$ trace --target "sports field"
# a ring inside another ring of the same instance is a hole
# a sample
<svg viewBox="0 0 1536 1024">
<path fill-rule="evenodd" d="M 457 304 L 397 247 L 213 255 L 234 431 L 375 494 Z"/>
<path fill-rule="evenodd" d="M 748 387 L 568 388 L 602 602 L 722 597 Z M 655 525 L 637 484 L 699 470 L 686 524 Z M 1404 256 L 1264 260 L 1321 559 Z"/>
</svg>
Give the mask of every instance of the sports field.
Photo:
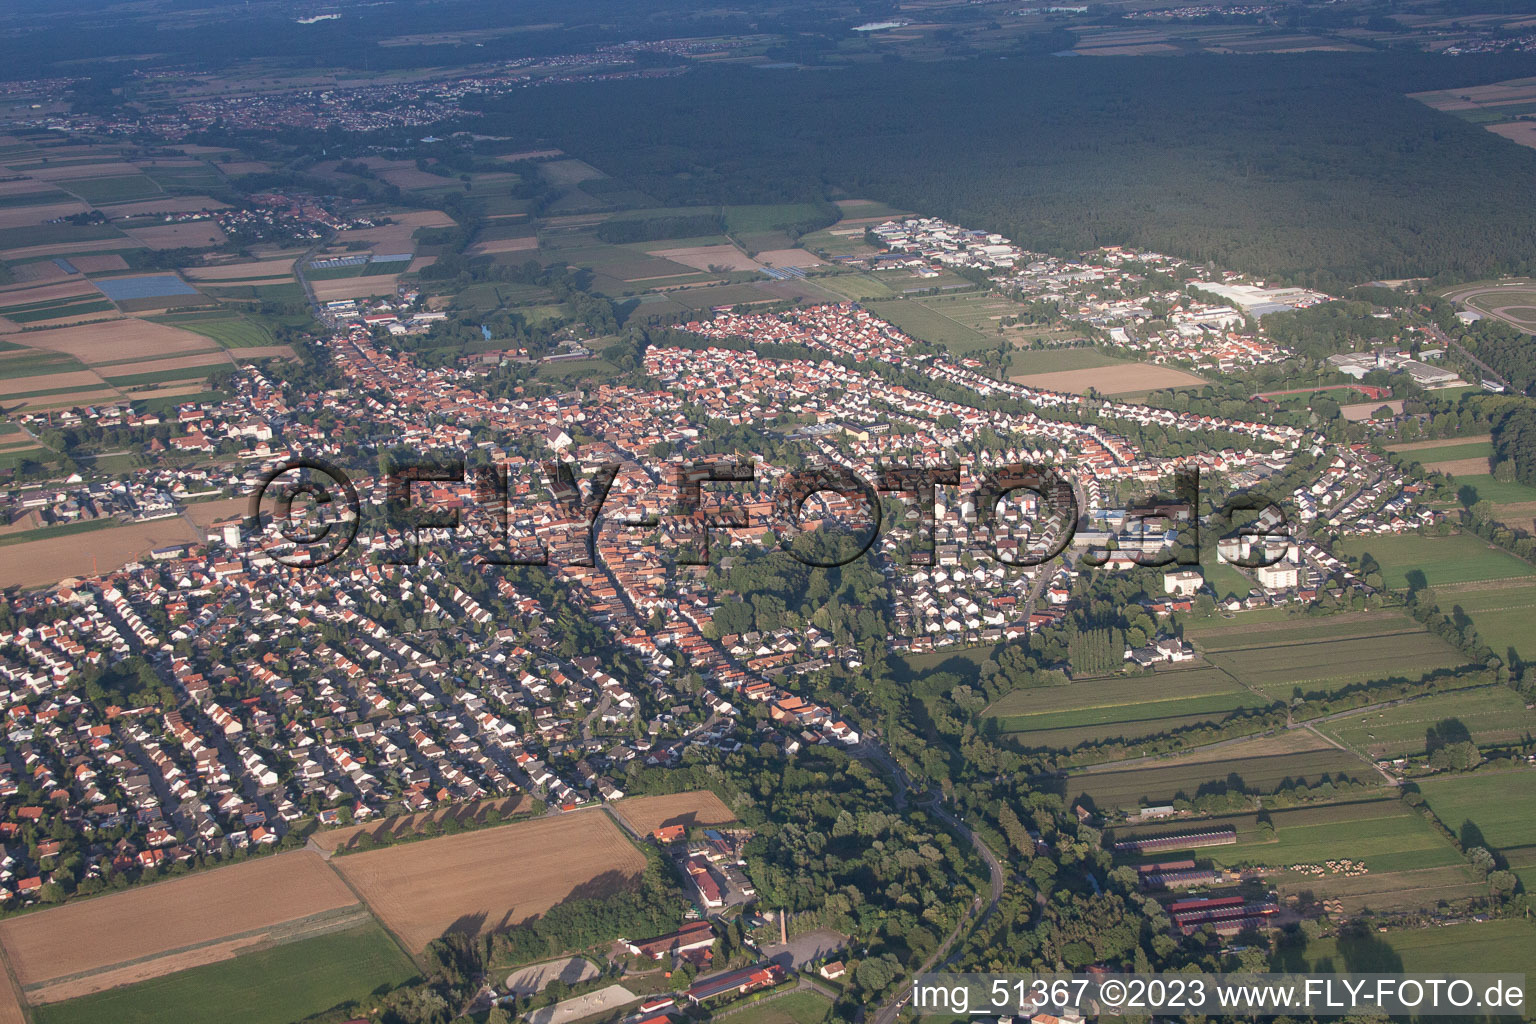
<svg viewBox="0 0 1536 1024">
<path fill-rule="evenodd" d="M 1413 534 L 1348 537 L 1340 546 L 1345 553 L 1355 556 L 1368 553 L 1382 566 L 1385 585 L 1394 590 L 1408 587 L 1408 574 L 1415 570 L 1422 572 L 1429 586 L 1480 581 L 1532 575 L 1533 567 L 1512 555 L 1488 544 L 1474 535 L 1464 534 L 1442 537 Z"/>
<path fill-rule="evenodd" d="M 341 931 L 257 950 L 240 956 L 106 992 L 33 1008 L 36 1024 L 161 1024 L 170 1020 L 183 1024 L 286 1024 L 350 1001 L 364 1002 L 374 990 L 401 985 L 416 975 L 416 968 L 376 923 L 370 921 Z"/>
<path fill-rule="evenodd" d="M 1352 749 L 1375 759 L 1421 754 L 1426 751 L 1426 731 L 1447 719 L 1455 719 L 1466 727 L 1475 743 L 1486 744 L 1518 742 L 1528 735 L 1536 735 L 1536 711 L 1528 711 L 1522 698 L 1507 686 L 1493 685 L 1420 698 L 1379 710 L 1360 712 L 1318 724 L 1318 729 Z"/>
</svg>

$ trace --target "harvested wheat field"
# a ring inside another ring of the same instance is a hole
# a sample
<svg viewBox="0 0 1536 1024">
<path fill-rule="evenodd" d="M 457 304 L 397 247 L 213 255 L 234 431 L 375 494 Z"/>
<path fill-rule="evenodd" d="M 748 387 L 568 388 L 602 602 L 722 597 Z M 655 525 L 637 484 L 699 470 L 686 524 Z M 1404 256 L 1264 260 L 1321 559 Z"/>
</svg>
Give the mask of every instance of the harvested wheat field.
<svg viewBox="0 0 1536 1024">
<path fill-rule="evenodd" d="M 0 259 L 12 262 L 34 259 L 51 259 L 57 256 L 69 256 L 75 253 L 97 252 L 107 250 L 142 248 L 139 243 L 126 237 L 119 238 L 108 238 L 99 240 L 44 244 L 28 246 L 0 251 Z"/>
<path fill-rule="evenodd" d="M 164 224 L 151 227 L 126 229 L 125 233 L 152 249 L 159 250 L 186 247 L 197 248 L 222 245 L 228 240 L 220 225 L 212 221 L 194 221 L 174 224 Z"/>
<path fill-rule="evenodd" d="M 190 354 L 209 349 L 208 339 L 200 335 L 147 321 L 132 319 L 28 333 L 27 346 L 69 354 L 88 364 L 105 363 L 173 354 Z"/>
<path fill-rule="evenodd" d="M 359 905 L 351 892 L 316 852 L 292 851 L 90 899 L 0 922 L 0 938 L 20 986 L 31 1003 L 51 1002 L 178 971 L 197 964 L 227 958 L 245 946 L 302 930 L 294 923 L 321 917 L 326 928 L 334 918 L 356 916 L 336 913 Z"/>
<path fill-rule="evenodd" d="M 0 587 L 16 585 L 30 587 L 51 585 L 65 578 L 111 572 L 159 547 L 180 543 L 201 542 L 204 538 L 181 517 L 171 517 L 151 521 L 25 541 L 7 546 L 0 561 Z M 64 408 L 87 402 L 120 399 L 119 391 L 63 396 Z M 47 407 L 40 401 L 24 403 L 27 409 Z"/>
<path fill-rule="evenodd" d="M 190 268 L 184 271 L 185 277 L 193 281 L 223 282 L 236 281 L 260 281 L 264 283 L 272 283 L 274 279 L 293 280 L 291 261 L 281 260 L 265 261 L 251 261 L 210 267 Z"/>
<path fill-rule="evenodd" d="M 109 384 L 94 372 L 83 370 L 77 370 L 0 380 L 0 399 L 12 396 L 48 391 L 68 389 L 79 390 L 97 390 L 110 388 Z"/>
<path fill-rule="evenodd" d="M 88 281 L 76 275 L 67 279 L 38 284 L 28 284 L 0 289 L 0 306 L 11 307 L 52 300 L 87 295 L 97 298 L 101 297 L 97 289 Z"/>
<path fill-rule="evenodd" d="M 491 240 L 477 243 L 466 251 L 471 255 L 479 255 L 496 254 L 534 250 L 538 248 L 539 242 L 536 235 Z"/>
<path fill-rule="evenodd" d="M 619 890 L 643 872 L 645 860 L 601 810 L 568 814 L 409 843 L 385 849 L 337 857 L 330 862 L 362 896 L 373 912 L 411 951 L 418 951 L 449 931 L 482 934 L 536 917 L 572 895 L 592 897 Z"/>
<path fill-rule="evenodd" d="M 74 257 L 69 262 L 79 271 L 86 274 L 125 270 L 129 269 L 127 262 L 118 254 L 96 254 Z"/>
<path fill-rule="evenodd" d="M 1474 457 L 1441 461 L 1424 461 L 1423 466 L 1426 471 L 1446 473 L 1455 476 L 1485 474 L 1489 472 L 1489 457 Z"/>
<path fill-rule="evenodd" d="M 28 284 L 39 284 L 59 281 L 69 277 L 70 273 L 50 260 L 44 260 L 13 267 L 13 274 L 17 282 Z"/>
<path fill-rule="evenodd" d="M 1102 394 L 1109 395 L 1142 392 L 1160 388 L 1196 386 L 1204 383 L 1203 379 L 1189 372 L 1165 366 L 1133 363 L 1073 370 L 1015 376 L 1010 379 L 1016 383 L 1038 389 L 1077 394 L 1084 394 L 1091 388 Z"/>
<path fill-rule="evenodd" d="M 735 821 L 736 817 L 715 793 L 708 791 L 694 791 L 676 794 L 627 798 L 617 802 L 613 808 L 638 834 L 647 835 L 664 826 L 681 824 L 687 826 L 725 823 Z"/>
<path fill-rule="evenodd" d="M 0 209 L 0 228 L 10 228 L 43 224 L 57 218 L 88 212 L 89 207 L 79 201 L 75 200 L 51 205 L 39 205 Z"/>
</svg>

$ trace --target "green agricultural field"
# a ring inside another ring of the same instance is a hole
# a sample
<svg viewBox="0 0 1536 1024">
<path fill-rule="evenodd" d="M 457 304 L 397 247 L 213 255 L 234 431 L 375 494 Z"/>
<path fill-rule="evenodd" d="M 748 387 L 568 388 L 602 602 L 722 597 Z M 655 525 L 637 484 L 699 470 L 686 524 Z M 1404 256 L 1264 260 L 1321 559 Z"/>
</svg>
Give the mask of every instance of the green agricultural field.
<svg viewBox="0 0 1536 1024">
<path fill-rule="evenodd" d="M 415 968 L 377 924 L 371 923 L 327 935 L 295 941 L 182 972 L 64 1002 L 36 1007 L 32 1012 L 36 1024 L 159 1024 L 168 1020 L 183 1024 L 286 1024 L 348 1001 L 363 1001 L 377 988 L 402 984 L 415 976 Z"/>
<path fill-rule="evenodd" d="M 295 281 L 288 281 L 282 284 L 266 285 L 220 286 L 209 284 L 201 284 L 200 289 L 209 295 L 222 300 L 259 300 L 264 301 L 302 303 L 306 301 L 306 296 L 302 286 Z"/>
<path fill-rule="evenodd" d="M 1334 747 L 1318 748 L 1292 731 L 1279 736 L 1248 740 L 1173 759 L 1154 760 L 1134 767 L 1073 773 L 1065 780 L 1065 795 L 1069 801 L 1085 793 L 1101 808 L 1133 808 L 1142 803 L 1167 803 L 1180 797 L 1193 798 L 1207 785 L 1224 786 L 1239 779 L 1246 791 L 1271 793 L 1288 780 L 1303 780 L 1313 785 L 1326 776 L 1352 779 L 1369 784 L 1382 783 L 1381 776 L 1358 758 Z"/>
<path fill-rule="evenodd" d="M 1022 307 L 1009 298 L 992 292 L 980 291 L 971 291 L 958 294 L 927 297 L 918 300 L 924 305 L 983 333 L 995 333 L 1003 318 L 1021 313 Z"/>
<path fill-rule="evenodd" d="M 1448 537 L 1413 534 L 1349 537 L 1342 545 L 1342 551 L 1354 557 L 1368 552 L 1383 568 L 1387 588 L 1402 589 L 1408 586 L 1408 573 L 1415 570 L 1422 572 L 1429 585 L 1436 586 L 1533 575 L 1536 571 L 1532 566 L 1470 534 L 1458 534 Z"/>
<path fill-rule="evenodd" d="M 1497 481 L 1490 473 L 1455 475 L 1455 485 L 1459 496 L 1465 502 L 1474 502 L 1480 500 L 1487 500 L 1497 504 L 1536 502 L 1536 487 L 1512 481 L 1507 483 Z M 1474 493 L 1466 493 L 1469 487 Z"/>
<path fill-rule="evenodd" d="M 817 993 L 806 991 L 792 991 L 787 994 L 762 1001 L 731 1013 L 727 1019 L 732 1024 L 820 1024 L 827 1019 L 831 1009 L 831 1002 Z"/>
<path fill-rule="evenodd" d="M 821 208 L 808 202 L 741 206 L 727 206 L 723 208 L 727 229 L 734 234 L 748 234 L 774 232 L 793 224 L 814 220 L 821 216 Z M 706 208 L 696 212 L 709 212 L 711 208 Z"/>
<path fill-rule="evenodd" d="M 63 188 L 74 193 L 93 206 L 134 201 L 151 198 L 164 194 L 164 190 L 151 178 L 143 174 L 68 180 L 57 183 Z"/>
<path fill-rule="evenodd" d="M 1485 440 L 1428 448 L 1403 449 L 1400 454 L 1407 455 L 1423 464 L 1435 463 L 1474 458 L 1489 458 L 1492 454 L 1492 443 Z M 1458 482 L 1464 478 L 1457 476 Z"/>
<path fill-rule="evenodd" d="M 1528 736 L 1536 736 L 1536 712 L 1526 710 L 1524 699 L 1506 686 L 1493 685 L 1421 698 L 1380 710 L 1359 712 L 1318 724 L 1320 731 L 1353 749 L 1375 759 L 1422 754 L 1426 749 L 1426 730 L 1445 720 L 1454 718 L 1466 727 L 1474 741 L 1480 744 L 1516 743 Z"/>
<path fill-rule="evenodd" d="M 871 310 L 913 337 L 945 347 L 958 355 L 996 346 L 1000 340 L 995 335 L 989 336 L 968 326 L 911 298 L 877 303 Z"/>
<path fill-rule="evenodd" d="M 0 355 L 0 381 L 84 370 L 86 367 L 70 356 L 49 351 L 35 350 L 20 354 L 8 354 Z"/>
<path fill-rule="evenodd" d="M 184 395 L 162 396 L 133 400 L 133 407 L 140 412 L 166 412 L 174 409 L 183 404 L 214 403 L 227 401 L 229 396 L 221 391 L 205 391 Z"/>
<path fill-rule="evenodd" d="M 183 314 L 152 318 L 157 322 L 173 326 L 211 338 L 225 348 L 262 347 L 276 345 L 277 341 L 267 326 L 236 314 L 213 315 L 195 314 Z"/>
<path fill-rule="evenodd" d="M 812 280 L 815 287 L 832 294 L 836 300 L 846 299 L 859 302 L 892 297 L 896 293 L 883 280 L 863 272 L 817 276 Z M 885 308 L 891 304 L 881 302 L 874 311 L 882 317 L 886 317 Z"/>
<path fill-rule="evenodd" d="M 124 237 L 117 229 L 107 224 L 76 225 L 67 223 L 62 223 L 0 229 L 0 249 L 18 249 L 39 246 L 111 239 L 120 239 Z"/>
<path fill-rule="evenodd" d="M 1286 969 L 1368 973 L 1428 972 L 1439 976 L 1483 972 L 1524 972 L 1528 978 L 1536 977 L 1536 924 L 1522 919 L 1504 919 L 1484 922 L 1367 934 L 1356 938 L 1322 938 L 1308 942 L 1301 962 L 1285 964 Z"/>
<path fill-rule="evenodd" d="M 1186 618 L 1183 622 L 1185 636 L 1205 652 L 1220 652 L 1248 647 L 1347 638 L 1382 636 L 1406 632 L 1423 632 L 1423 626 L 1402 612 L 1391 610 L 1312 616 L 1297 614 L 1287 609 L 1257 609 L 1228 616 L 1216 615 L 1205 618 Z"/>
<path fill-rule="evenodd" d="M 41 308 L 19 312 L 7 312 L 2 315 L 18 324 L 27 325 L 95 313 L 115 314 L 116 310 L 112 302 L 99 297 L 83 296 L 78 299 L 60 302 Z"/>
<path fill-rule="evenodd" d="M 195 166 L 152 166 L 145 168 L 144 174 L 165 190 L 201 190 L 221 187 L 224 183 L 224 177 L 210 165 L 201 163 Z"/>
<path fill-rule="evenodd" d="M 109 376 L 105 378 L 113 387 L 129 388 L 152 384 L 206 379 L 211 372 L 220 367 L 227 367 L 228 363 L 211 363 L 206 364 L 132 374 L 121 376 Z"/>
<path fill-rule="evenodd" d="M 1467 821 L 1473 823 L 1492 847 L 1502 851 L 1536 846 L 1536 772 L 1528 769 L 1490 770 L 1461 774 L 1439 775 L 1419 781 L 1418 785 L 1426 800 L 1439 818 L 1454 832 L 1460 830 Z"/>
<path fill-rule="evenodd" d="M 1536 631 L 1531 627 L 1536 621 L 1536 577 L 1529 580 L 1516 579 L 1480 584 L 1438 588 L 1436 592 L 1438 603 L 1447 614 L 1469 616 L 1480 638 L 1497 654 L 1509 661 L 1508 652 L 1513 649 L 1520 660 L 1536 660 Z"/>
<path fill-rule="evenodd" d="M 1251 646 L 1235 647 L 1206 655 L 1209 662 L 1277 699 L 1289 699 L 1297 689 L 1304 694 L 1331 692 L 1352 684 L 1397 678 L 1418 679 L 1437 670 L 1459 667 L 1467 662 L 1464 655 L 1425 630 L 1392 634 L 1313 641 L 1255 641 Z"/>
<path fill-rule="evenodd" d="M 1085 733 L 1104 738 L 1145 736 L 1201 721 L 1219 720 L 1236 709 L 1259 706 L 1266 704 L 1223 672 L 1207 669 L 1191 669 L 1143 676 L 1073 683 L 1069 685 L 1015 690 L 987 709 L 987 716 L 997 718 L 999 727 L 1027 746 L 1068 747 L 1081 743 Z"/>
</svg>

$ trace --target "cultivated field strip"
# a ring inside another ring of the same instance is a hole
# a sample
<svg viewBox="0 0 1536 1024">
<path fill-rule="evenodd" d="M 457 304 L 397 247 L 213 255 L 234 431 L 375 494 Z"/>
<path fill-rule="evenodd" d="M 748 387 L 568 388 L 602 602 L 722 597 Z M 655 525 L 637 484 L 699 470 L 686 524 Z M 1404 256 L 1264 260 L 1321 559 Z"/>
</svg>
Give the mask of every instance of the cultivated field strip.
<svg viewBox="0 0 1536 1024">
<path fill-rule="evenodd" d="M 345 885 L 314 852 L 296 850 L 89 899 L 0 922 L 0 941 L 25 992 L 67 979 L 79 979 L 135 963 L 158 959 L 162 969 L 142 974 L 146 977 L 182 969 L 176 954 L 301 921 L 331 911 L 356 907 L 356 899 Z"/>
</svg>

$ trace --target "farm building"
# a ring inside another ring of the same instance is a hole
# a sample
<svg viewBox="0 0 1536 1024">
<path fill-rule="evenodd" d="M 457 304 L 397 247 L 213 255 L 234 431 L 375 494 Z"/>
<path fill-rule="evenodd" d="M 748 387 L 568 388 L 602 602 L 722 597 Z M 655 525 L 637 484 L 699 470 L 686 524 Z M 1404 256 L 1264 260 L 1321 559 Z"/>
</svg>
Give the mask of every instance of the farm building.
<svg viewBox="0 0 1536 1024">
<path fill-rule="evenodd" d="M 1213 869 L 1184 869 L 1147 872 L 1140 876 L 1141 885 L 1147 889 L 1166 889 L 1187 888 L 1202 885 L 1215 884 L 1219 879 L 1218 873 Z"/>
<path fill-rule="evenodd" d="M 1179 901 L 1169 905 L 1168 910 L 1175 926 L 1184 934 L 1191 934 L 1205 926 L 1210 926 L 1219 934 L 1228 935 L 1237 933 L 1249 927 L 1266 927 L 1269 917 L 1278 911 L 1278 906 L 1270 902 L 1249 903 L 1239 896 L 1232 897 L 1204 898 Z"/>
<path fill-rule="evenodd" d="M 1231 827 L 1144 837 L 1117 842 L 1114 851 L 1119 854 L 1144 854 L 1176 849 L 1184 849 L 1236 844 L 1237 840 L 1236 831 Z"/>
<path fill-rule="evenodd" d="M 625 946 L 630 953 L 658 960 L 668 953 L 682 954 L 701 949 L 709 948 L 716 939 L 711 926 L 707 921 L 700 921 L 688 925 L 674 933 L 636 942 L 625 940 Z"/>
<path fill-rule="evenodd" d="M 744 994 L 774 985 L 785 979 L 785 971 L 779 964 L 769 963 L 745 968 L 700 981 L 687 991 L 687 997 L 697 1005 L 726 994 Z"/>
</svg>

